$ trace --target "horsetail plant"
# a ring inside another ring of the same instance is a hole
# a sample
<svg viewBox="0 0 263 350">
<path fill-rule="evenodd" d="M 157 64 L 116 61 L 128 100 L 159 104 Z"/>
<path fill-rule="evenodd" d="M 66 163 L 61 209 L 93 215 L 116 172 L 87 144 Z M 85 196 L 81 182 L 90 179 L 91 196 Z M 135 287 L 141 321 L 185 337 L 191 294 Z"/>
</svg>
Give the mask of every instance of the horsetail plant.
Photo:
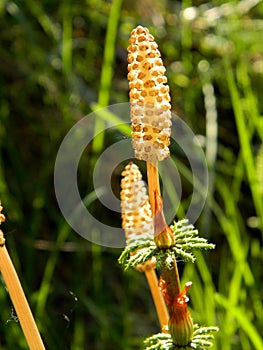
<svg viewBox="0 0 263 350">
<path fill-rule="evenodd" d="M 171 131 L 171 111 L 169 88 L 165 74 L 165 70 L 158 47 L 148 29 L 138 25 L 131 33 L 128 51 L 128 77 L 130 89 L 130 113 L 132 125 L 132 143 L 137 159 L 146 161 L 148 188 L 152 217 L 152 222 L 148 218 L 150 210 L 146 202 L 145 188 L 143 189 L 140 196 L 136 196 L 141 177 L 136 177 L 137 187 L 133 194 L 129 192 L 128 204 L 124 201 L 125 185 L 128 179 L 127 169 L 138 169 L 135 165 L 128 165 L 123 174 L 121 199 L 123 227 L 127 236 L 131 223 L 133 235 L 128 237 L 126 246 L 118 261 L 126 268 L 140 266 L 148 266 L 149 262 L 156 261 L 156 267 L 161 270 L 161 276 L 159 280 L 159 286 L 168 311 L 169 317 L 167 324 L 162 327 L 162 332 L 145 340 L 146 350 L 161 349 L 206 349 L 212 345 L 213 333 L 218 327 L 200 327 L 194 323 L 187 307 L 188 299 L 187 294 L 193 283 L 189 282 L 181 289 L 176 259 L 180 258 L 186 261 L 195 262 L 194 249 L 213 249 L 214 245 L 207 242 L 207 240 L 198 236 L 198 231 L 185 219 L 168 226 L 165 220 L 158 173 L 158 162 L 170 156 L 169 148 Z M 129 218 L 125 212 L 128 208 Z"/>
<path fill-rule="evenodd" d="M 4 235 L 2 230 L 0 230 L 0 270 L 1 272 L 15 309 L 30 350 L 44 350 L 45 348 L 40 335 L 28 303 L 11 259 L 5 245 L 5 240 Z M 0 224 L 5 221 L 5 217 L 2 213 L 3 208 L 0 200 Z"/>
</svg>

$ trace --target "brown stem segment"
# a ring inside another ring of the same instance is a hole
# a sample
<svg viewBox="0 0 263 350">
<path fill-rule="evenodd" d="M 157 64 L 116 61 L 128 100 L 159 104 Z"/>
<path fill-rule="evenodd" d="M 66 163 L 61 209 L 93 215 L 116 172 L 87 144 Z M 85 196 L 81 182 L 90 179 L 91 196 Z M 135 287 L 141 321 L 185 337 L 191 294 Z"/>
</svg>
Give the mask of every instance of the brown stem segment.
<svg viewBox="0 0 263 350">
<path fill-rule="evenodd" d="M 163 263 L 162 268 L 162 278 L 165 282 L 166 292 L 165 290 L 166 297 L 166 301 L 170 316 L 174 312 L 173 303 L 173 302 L 180 293 L 180 280 L 176 262 L 175 259 L 171 266 L 169 270 Z"/>
<path fill-rule="evenodd" d="M 0 246 L 0 269 L 4 280 L 10 295 L 12 302 L 14 306 L 24 334 L 26 338 L 30 350 L 44 350 L 45 348 L 40 335 L 32 314 L 26 298 L 21 285 L 15 269 L 9 255 L 7 250 L 4 244 Z"/>
</svg>

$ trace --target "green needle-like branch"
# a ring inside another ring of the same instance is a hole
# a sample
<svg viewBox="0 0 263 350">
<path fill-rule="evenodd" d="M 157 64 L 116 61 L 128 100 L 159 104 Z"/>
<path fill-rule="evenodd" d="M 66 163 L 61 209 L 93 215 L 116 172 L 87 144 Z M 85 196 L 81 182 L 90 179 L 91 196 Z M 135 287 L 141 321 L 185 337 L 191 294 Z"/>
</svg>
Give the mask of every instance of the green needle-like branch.
<svg viewBox="0 0 263 350">
<path fill-rule="evenodd" d="M 187 219 L 183 219 L 171 226 L 174 233 L 175 240 L 175 244 L 172 248 L 174 253 L 177 258 L 181 258 L 185 261 L 189 261 L 193 262 L 195 261 L 194 250 L 197 249 L 214 249 L 216 245 L 208 243 L 206 239 L 198 236 L 198 230 L 194 228 L 194 226 L 190 224 Z"/>
<path fill-rule="evenodd" d="M 177 259 L 193 262 L 195 261 L 194 250 L 197 249 L 214 249 L 215 245 L 207 242 L 207 240 L 198 236 L 198 230 L 195 229 L 193 225 L 189 224 L 188 219 L 184 219 L 174 224 L 171 227 L 174 233 L 175 243 L 170 248 L 164 249 L 158 248 L 152 238 L 148 236 L 138 237 L 127 242 L 127 245 L 119 259 L 120 264 L 126 269 L 134 267 L 138 264 L 142 263 L 154 256 L 156 258 L 157 268 L 163 264 L 168 268 L 171 267 L 175 255 Z M 134 251 L 138 251 L 136 255 L 131 255 Z"/>
<path fill-rule="evenodd" d="M 196 324 L 195 323 L 193 337 L 191 341 L 188 345 L 184 346 L 179 346 L 173 343 L 173 341 L 169 333 L 162 333 L 156 334 L 146 339 L 144 342 L 146 346 L 145 350 L 190 350 L 194 349 L 199 350 L 204 350 L 209 348 L 213 345 L 212 340 L 215 338 L 213 333 L 218 331 L 218 327 L 201 327 Z"/>
<path fill-rule="evenodd" d="M 126 246 L 121 255 L 119 258 L 119 262 L 124 268 L 126 270 L 131 267 L 136 267 L 137 265 L 147 261 L 153 256 L 155 256 L 156 252 L 156 246 L 151 236 L 138 236 L 138 238 L 132 239 L 128 241 Z M 135 256 L 131 253 L 133 253 L 136 252 Z"/>
</svg>

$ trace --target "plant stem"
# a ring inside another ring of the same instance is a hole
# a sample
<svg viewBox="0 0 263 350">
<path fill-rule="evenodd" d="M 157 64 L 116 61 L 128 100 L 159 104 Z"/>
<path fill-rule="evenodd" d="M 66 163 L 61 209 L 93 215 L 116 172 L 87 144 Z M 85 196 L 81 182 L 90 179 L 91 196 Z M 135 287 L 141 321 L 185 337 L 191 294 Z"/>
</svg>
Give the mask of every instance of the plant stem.
<svg viewBox="0 0 263 350">
<path fill-rule="evenodd" d="M 71 4 L 65 3 L 65 5 L 63 9 L 63 29 L 62 50 L 62 68 L 63 72 L 66 76 L 70 78 L 72 73 L 72 19 Z"/>
<path fill-rule="evenodd" d="M 110 95 L 113 75 L 114 61 L 116 53 L 116 46 L 115 48 L 118 32 L 118 25 L 120 17 L 121 12 L 122 0 L 113 0 L 111 6 L 107 27 L 105 42 L 104 46 L 103 61 L 100 80 L 100 86 L 98 96 L 98 105 L 101 107 L 105 107 L 109 105 L 110 101 Z M 94 135 L 96 136 L 93 140 L 93 150 L 94 154 L 98 154 L 102 150 L 104 139 L 105 122 L 101 118 L 96 118 L 95 122 L 94 131 Z"/>
<path fill-rule="evenodd" d="M 148 281 L 156 308 L 159 319 L 160 324 L 162 329 L 168 325 L 169 316 L 162 294 L 158 285 L 158 281 L 154 269 L 145 270 L 145 274 Z M 158 171 L 158 162 L 153 163 L 147 162 L 147 175 L 148 181 L 149 197 L 153 215 L 154 217 L 155 207 L 155 198 L 154 194 L 157 192 L 159 195 L 160 191 Z"/>
<path fill-rule="evenodd" d="M 158 163 L 157 161 L 154 163 L 147 162 L 147 168 L 148 190 L 149 194 L 150 202 L 152 209 L 153 216 L 155 221 L 164 221 L 163 223 L 159 222 L 155 222 L 155 227 L 164 227 L 163 232 L 157 233 L 159 237 L 156 239 L 160 242 L 163 242 L 169 245 L 171 241 L 171 232 L 169 226 L 165 222 L 164 216 L 162 210 L 162 202 L 160 203 L 161 198 L 160 194 L 160 190 L 158 168 Z M 174 260 L 169 268 L 167 266 L 164 261 L 162 265 L 162 277 L 166 285 L 167 305 L 169 310 L 170 301 L 173 301 L 180 292 L 180 282 L 176 259 L 174 256 Z M 171 314 L 171 307 L 169 311 Z"/>
<path fill-rule="evenodd" d="M 169 269 L 164 265 L 166 264 L 162 264 L 162 278 L 166 283 L 166 288 L 167 298 L 169 301 L 173 301 L 179 295 L 180 291 L 180 282 L 176 259 L 174 259 L 172 265 Z M 170 316 L 172 311 L 173 312 L 174 312 L 173 305 L 172 303 L 168 302 L 167 305 L 169 312 Z"/>
<path fill-rule="evenodd" d="M 148 284 L 150 288 L 152 296 L 154 302 L 158 317 L 161 328 L 163 331 L 164 326 L 167 326 L 169 317 L 165 303 L 161 292 L 158 285 L 158 282 L 156 274 L 153 268 L 145 270 L 145 275 L 147 279 Z"/>
<path fill-rule="evenodd" d="M 158 161 L 157 161 L 153 163 L 151 162 L 147 162 L 147 171 L 148 189 L 150 202 L 153 216 L 154 218 L 156 211 L 156 205 L 155 196 L 156 194 L 160 196 L 161 195 L 160 190 L 159 180 L 158 167 Z"/>
<path fill-rule="evenodd" d="M 31 311 L 24 293 L 15 269 L 12 262 L 5 245 L 1 245 L 0 248 L 0 268 L 4 280 L 10 295 L 12 302 L 14 306 L 20 322 L 22 329 L 27 341 L 30 350 L 44 350 L 45 348 L 40 335 Z"/>
</svg>

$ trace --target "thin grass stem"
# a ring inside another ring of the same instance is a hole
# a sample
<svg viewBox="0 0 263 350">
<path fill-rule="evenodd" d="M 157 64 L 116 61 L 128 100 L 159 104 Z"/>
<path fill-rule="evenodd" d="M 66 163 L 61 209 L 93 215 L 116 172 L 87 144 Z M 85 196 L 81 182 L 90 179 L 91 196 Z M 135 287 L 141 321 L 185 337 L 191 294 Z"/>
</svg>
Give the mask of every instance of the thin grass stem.
<svg viewBox="0 0 263 350">
<path fill-rule="evenodd" d="M 262 233 L 263 231 L 263 203 L 259 189 L 259 185 L 258 180 L 256 176 L 256 172 L 254 158 L 252 149 L 250 143 L 250 139 L 246 124 L 244 113 L 241 106 L 240 99 L 235 81 L 233 72 L 230 65 L 229 59 L 225 57 L 224 61 L 225 71 L 231 99 L 235 116 L 238 134 L 241 147 L 241 150 L 248 179 L 250 186 L 252 196 L 257 214 L 260 219 L 261 217 L 260 226 Z"/>
<path fill-rule="evenodd" d="M 101 75 L 100 82 L 100 87 L 98 97 L 98 103 L 102 108 L 108 105 L 110 101 L 110 95 L 112 80 L 114 63 L 115 53 L 115 44 L 117 36 L 118 24 L 121 11 L 122 0 L 113 0 L 112 3 L 108 22 L 106 35 L 104 49 L 103 62 Z M 105 122 L 99 118 L 95 121 L 94 131 L 94 135 L 100 134 L 93 140 L 93 147 L 94 153 L 101 151 L 103 144 L 104 136 L 104 132 L 101 132 L 104 130 Z"/>
<path fill-rule="evenodd" d="M 63 71 L 66 76 L 70 77 L 72 72 L 72 19 L 71 8 L 69 4 L 65 4 L 64 12 L 63 17 L 63 26 L 62 57 L 62 67 Z"/>
</svg>

